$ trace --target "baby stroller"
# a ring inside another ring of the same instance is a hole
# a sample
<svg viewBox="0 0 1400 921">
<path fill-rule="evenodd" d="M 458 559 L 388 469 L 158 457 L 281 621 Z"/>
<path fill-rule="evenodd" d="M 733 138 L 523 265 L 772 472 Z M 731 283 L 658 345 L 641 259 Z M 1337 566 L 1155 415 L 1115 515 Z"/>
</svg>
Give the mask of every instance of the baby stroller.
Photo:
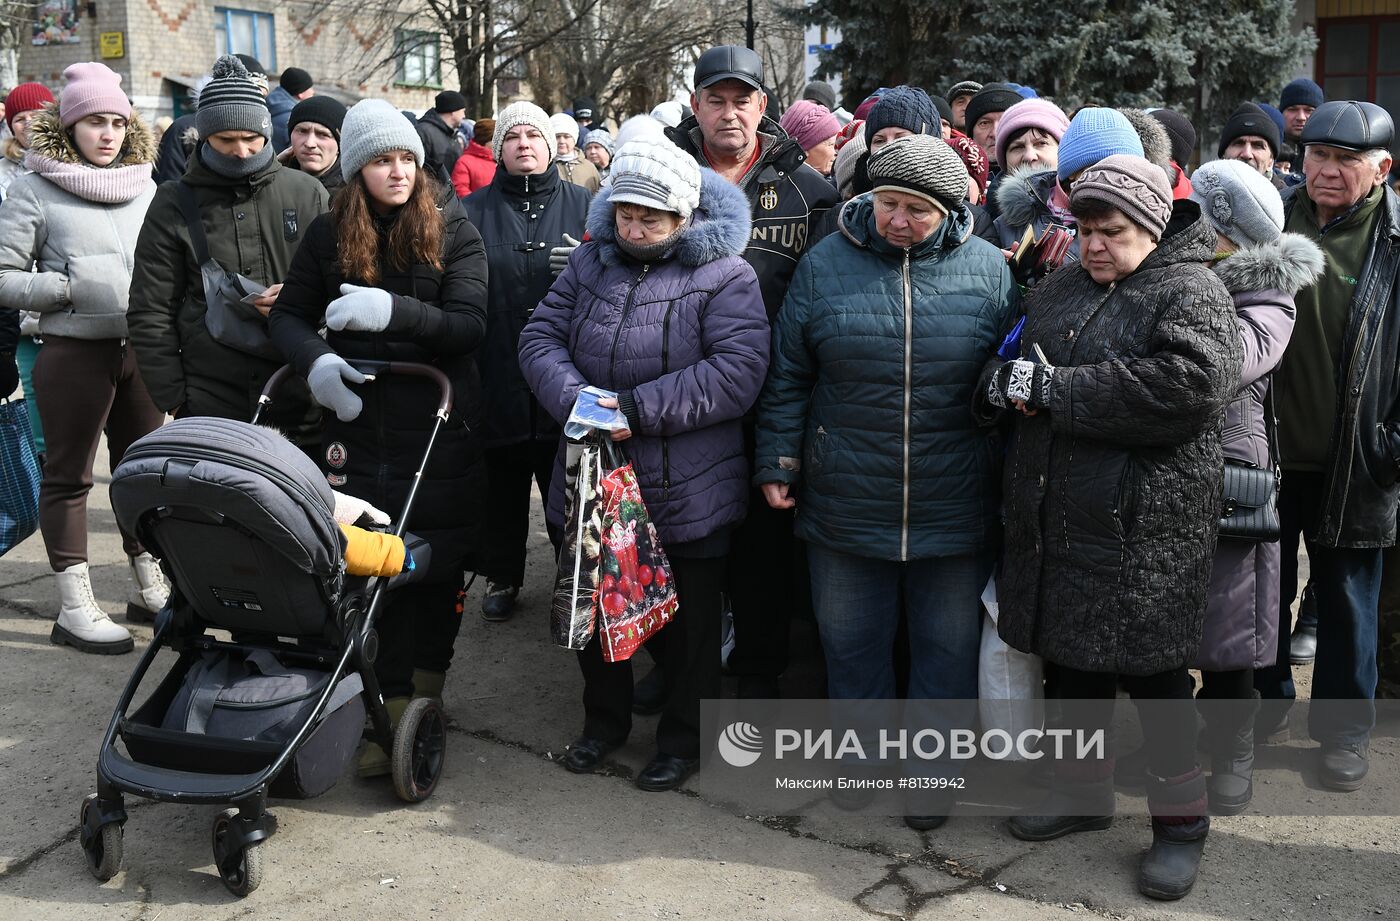
<svg viewBox="0 0 1400 921">
<path fill-rule="evenodd" d="M 92 874 L 103 882 L 113 877 L 121 864 L 125 793 L 168 803 L 233 804 L 212 823 L 215 865 L 225 886 L 238 897 L 251 893 L 262 882 L 262 843 L 275 831 L 275 820 L 266 811 L 268 796 L 311 797 L 332 788 L 352 758 L 362 735 L 391 752 L 393 784 L 400 798 L 415 803 L 431 795 L 442 772 L 446 745 L 445 717 L 435 699 L 415 698 L 394 730 L 372 668 L 377 650 L 376 618 L 387 591 L 427 569 L 427 545 L 404 533 L 424 469 L 452 405 L 451 384 L 438 369 L 417 363 L 354 362 L 370 379 L 383 373 L 426 376 L 441 388 L 436 420 L 394 533 L 405 538 L 416 564 L 412 571 L 390 578 L 358 578 L 345 575 L 345 538 L 332 516 L 334 496 L 318 466 L 280 434 L 254 424 L 214 418 L 186 418 L 161 428 L 134 443 L 113 475 L 110 496 L 118 520 L 158 556 L 173 586 L 170 601 L 156 618 L 153 640 L 127 683 L 102 742 L 97 767 L 97 792 L 84 798 L 79 812 L 80 842 Z M 135 695 L 161 649 L 169 647 L 179 659 L 141 706 L 130 712 Z M 283 367 L 270 378 L 260 398 L 255 423 L 292 369 Z M 211 629 L 230 631 L 232 640 L 216 638 Z"/>
</svg>

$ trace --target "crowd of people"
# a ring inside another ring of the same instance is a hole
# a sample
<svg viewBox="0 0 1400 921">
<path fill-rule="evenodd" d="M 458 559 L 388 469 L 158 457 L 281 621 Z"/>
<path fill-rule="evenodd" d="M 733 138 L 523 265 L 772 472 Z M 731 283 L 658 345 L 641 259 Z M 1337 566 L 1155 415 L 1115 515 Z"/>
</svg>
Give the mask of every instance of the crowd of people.
<svg viewBox="0 0 1400 921">
<path fill-rule="evenodd" d="M 264 418 L 317 460 L 334 488 L 392 514 L 404 501 L 430 421 L 431 388 L 417 378 L 364 384 L 355 359 L 430 362 L 450 378 L 456 409 L 428 468 L 410 528 L 433 544 L 431 572 L 393 596 L 380 624 L 379 681 L 394 719 L 415 696 L 441 697 L 461 619 L 464 571 L 484 575 L 483 619 L 508 621 L 525 586 L 532 487 L 539 488 L 556 551 L 566 516 L 566 421 L 582 387 L 603 388 L 627 425 L 609 436 L 626 451 L 673 571 L 680 612 L 650 643 L 650 673 L 605 660 L 597 637 L 577 655 L 584 682 L 582 729 L 562 763 L 587 774 L 631 734 L 633 713 L 659 713 L 654 755 L 635 782 L 655 792 L 683 784 L 701 757 L 700 700 L 720 696 L 721 620 L 731 611 L 735 645 L 726 662 L 743 697 L 779 698 L 797 600 L 810 595 L 832 699 L 976 699 L 984 590 L 994 582 L 1002 641 L 1044 661 L 1047 696 L 1097 703 L 1074 711 L 1080 729 L 1105 726 L 1120 687 L 1139 703 L 1210 698 L 1205 766 L 1188 709 L 1145 722 L 1135 778 L 1146 783 L 1153 835 L 1138 884 L 1152 898 L 1182 898 L 1196 879 L 1211 816 L 1241 812 L 1251 802 L 1253 748 L 1287 722 L 1294 663 L 1313 661 L 1313 697 L 1345 704 L 1311 718 L 1322 784 L 1346 792 L 1364 784 L 1379 672 L 1379 613 L 1393 589 L 1400 466 L 1400 198 L 1390 186 L 1392 117 L 1370 101 L 1330 100 L 1306 78 L 1284 86 L 1276 107 L 1244 102 L 1222 126 L 1195 126 L 1180 112 L 1086 106 L 1071 114 L 1022 85 L 960 81 L 940 96 L 910 85 L 880 88 L 847 114 L 828 85 L 814 82 L 780 114 L 755 52 L 721 45 L 699 56 L 689 97 L 609 127 L 588 98 L 555 115 L 526 100 L 470 121 L 463 95 L 445 90 L 421 118 L 371 98 L 346 108 L 295 67 L 273 80 L 253 58 L 222 56 L 198 88 L 197 110 L 154 135 L 104 64 L 73 63 L 58 95 L 33 82 L 7 93 L 0 190 L 0 392 L 21 391 L 37 410 L 42 535 L 61 598 L 51 639 L 86 653 L 125 653 L 134 638 L 95 601 L 88 566 L 86 505 L 102 435 L 115 468 L 129 444 L 174 415 L 251 419 L 266 381 L 285 362 L 299 375 Z M 1012 818 L 1013 834 L 1038 841 L 1110 825 L 1120 761 L 1064 762 L 1043 814 Z M 1277 533 L 1237 534 L 1223 481 L 1232 467 L 1282 472 Z M 152 619 L 172 591 L 156 559 L 123 533 L 132 574 L 128 619 Z M 1312 564 L 1304 615 L 1292 630 L 1300 537 Z M 388 773 L 388 754 L 367 743 L 357 766 L 362 777 Z M 1200 129 L 1220 130 L 1217 157 L 1195 169 Z M 936 829 L 947 810 L 904 818 L 912 828 Z M 1065 244 L 1037 265 L 1042 242 Z"/>
</svg>

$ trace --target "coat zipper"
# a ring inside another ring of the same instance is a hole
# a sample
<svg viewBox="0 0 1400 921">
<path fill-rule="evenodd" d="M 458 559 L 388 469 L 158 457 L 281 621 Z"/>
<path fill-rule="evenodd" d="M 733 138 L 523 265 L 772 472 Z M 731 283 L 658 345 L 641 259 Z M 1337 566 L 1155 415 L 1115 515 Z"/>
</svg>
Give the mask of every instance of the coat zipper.
<svg viewBox="0 0 1400 921">
<path fill-rule="evenodd" d="M 910 444 L 912 401 L 912 288 L 909 250 L 905 248 L 902 269 L 904 320 L 903 411 L 903 443 L 902 448 L 903 478 L 901 545 L 900 560 L 908 561 L 908 552 L 910 521 Z"/>
<path fill-rule="evenodd" d="M 636 291 L 648 273 L 651 266 L 649 263 L 644 265 L 642 270 L 630 286 L 625 299 L 623 309 L 615 331 L 611 347 L 609 369 L 610 382 L 616 389 L 615 366 L 617 349 L 619 344 L 621 333 L 632 310 L 634 296 Z"/>
<path fill-rule="evenodd" d="M 669 324 L 673 310 L 673 301 L 668 306 L 663 320 L 662 371 L 663 375 L 669 372 Z M 662 435 L 662 454 L 663 498 L 668 497 L 670 485 L 669 470 L 669 436 Z"/>
</svg>

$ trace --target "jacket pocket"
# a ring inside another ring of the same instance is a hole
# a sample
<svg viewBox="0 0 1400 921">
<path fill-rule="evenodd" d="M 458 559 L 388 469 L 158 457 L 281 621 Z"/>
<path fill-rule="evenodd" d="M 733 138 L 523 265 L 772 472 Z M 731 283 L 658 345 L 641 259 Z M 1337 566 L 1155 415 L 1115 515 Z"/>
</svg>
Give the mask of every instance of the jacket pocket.
<svg viewBox="0 0 1400 921">
<path fill-rule="evenodd" d="M 114 254 L 87 255 L 71 255 L 67 265 L 70 308 L 74 314 L 88 317 L 125 315 L 127 308 L 130 277 L 120 257 Z"/>
<path fill-rule="evenodd" d="M 1144 477 L 1131 456 L 1126 456 L 1120 477 L 1115 507 L 1115 512 L 1119 533 L 1126 539 L 1132 534 L 1136 527 L 1139 517 L 1147 508 L 1147 497 L 1143 495 L 1146 486 Z"/>
<path fill-rule="evenodd" d="M 834 447 L 835 437 L 822 425 L 817 425 L 805 453 L 803 476 L 805 480 L 812 481 L 834 473 Z"/>
</svg>

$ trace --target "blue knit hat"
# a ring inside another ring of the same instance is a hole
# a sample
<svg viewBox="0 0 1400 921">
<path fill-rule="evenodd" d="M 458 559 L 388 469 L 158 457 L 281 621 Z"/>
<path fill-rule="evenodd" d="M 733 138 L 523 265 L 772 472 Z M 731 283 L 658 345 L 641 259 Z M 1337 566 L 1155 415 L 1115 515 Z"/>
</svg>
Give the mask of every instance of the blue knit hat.
<svg viewBox="0 0 1400 921">
<path fill-rule="evenodd" d="M 1268 103 L 1261 102 L 1257 104 L 1270 118 L 1275 123 L 1281 139 L 1285 133 L 1285 121 L 1281 111 Z"/>
<path fill-rule="evenodd" d="M 869 112 L 864 127 L 866 141 L 868 146 L 878 131 L 890 127 L 902 127 L 914 134 L 930 134 L 941 137 L 941 121 L 935 105 L 927 94 L 921 89 L 901 84 L 884 93 Z"/>
<path fill-rule="evenodd" d="M 1294 105 L 1306 105 L 1316 108 L 1321 106 L 1325 100 L 1323 91 L 1319 85 L 1307 78 L 1298 78 L 1286 85 L 1281 92 L 1279 110 L 1285 110 Z"/>
<path fill-rule="evenodd" d="M 1129 154 L 1138 157 L 1144 156 L 1141 140 L 1131 123 L 1123 114 L 1112 108 L 1082 108 L 1071 120 L 1060 141 L 1058 153 L 1058 177 L 1062 183 L 1082 170 L 1112 155 Z"/>
</svg>

